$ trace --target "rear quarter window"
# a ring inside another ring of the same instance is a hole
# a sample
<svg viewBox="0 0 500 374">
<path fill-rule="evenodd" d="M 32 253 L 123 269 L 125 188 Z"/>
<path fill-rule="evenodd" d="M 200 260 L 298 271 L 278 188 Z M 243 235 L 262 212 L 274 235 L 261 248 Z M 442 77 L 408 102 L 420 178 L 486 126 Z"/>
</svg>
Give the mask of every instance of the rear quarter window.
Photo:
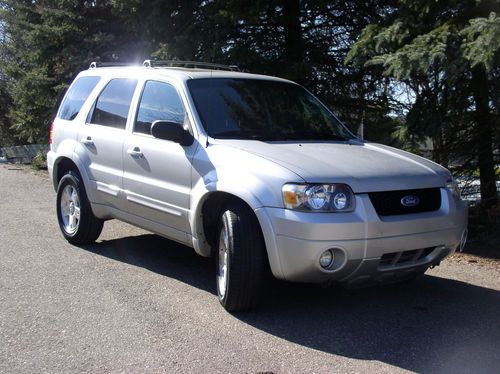
<svg viewBox="0 0 500 374">
<path fill-rule="evenodd" d="M 64 99 L 58 114 L 58 118 L 66 120 L 73 120 L 77 116 L 88 97 L 93 90 L 96 86 L 100 79 L 100 77 L 91 76 L 79 77 L 70 88 Z"/>
<path fill-rule="evenodd" d="M 106 86 L 97 99 L 91 118 L 91 123 L 99 125 L 117 128 L 124 129 L 126 125 L 129 110 L 133 95 L 138 81 L 134 79 L 117 78 L 111 80 Z"/>
</svg>

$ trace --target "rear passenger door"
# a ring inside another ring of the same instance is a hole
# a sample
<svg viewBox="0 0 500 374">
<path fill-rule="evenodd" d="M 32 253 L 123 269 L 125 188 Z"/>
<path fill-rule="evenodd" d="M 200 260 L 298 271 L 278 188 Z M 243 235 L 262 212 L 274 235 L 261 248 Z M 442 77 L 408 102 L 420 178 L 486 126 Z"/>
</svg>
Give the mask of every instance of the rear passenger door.
<svg viewBox="0 0 500 374">
<path fill-rule="evenodd" d="M 174 142 L 154 138 L 151 134 L 151 124 L 157 120 L 165 120 L 182 124 L 184 128 L 189 129 L 189 120 L 180 95 L 174 86 L 165 82 L 150 80 L 145 82 L 138 106 L 136 115 L 131 132 L 125 141 L 123 152 L 124 167 L 123 186 L 126 197 L 127 212 L 146 219 L 142 224 L 143 226 L 149 222 L 148 228 L 184 242 L 190 230 L 188 216 L 191 186 L 191 163 L 197 144 L 196 140 L 191 146 L 183 146 Z"/>
<path fill-rule="evenodd" d="M 119 196 L 122 185 L 123 164 L 122 155 L 123 143 L 126 136 L 125 130 L 130 110 L 130 106 L 137 84 L 137 79 L 116 78 L 110 80 L 106 85 L 97 98 L 87 117 L 86 125 L 82 126 L 79 133 L 80 149 L 79 155 L 89 173 L 89 178 L 95 183 L 97 203 L 109 205 L 113 207 L 120 208 Z"/>
</svg>

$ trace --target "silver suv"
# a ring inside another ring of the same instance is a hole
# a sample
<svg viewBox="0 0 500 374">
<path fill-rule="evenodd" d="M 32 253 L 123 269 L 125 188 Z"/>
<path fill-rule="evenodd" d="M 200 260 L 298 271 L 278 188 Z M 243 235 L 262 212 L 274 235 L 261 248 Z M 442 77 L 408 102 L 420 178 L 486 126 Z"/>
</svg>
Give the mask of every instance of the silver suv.
<svg viewBox="0 0 500 374">
<path fill-rule="evenodd" d="M 216 287 L 220 302 L 229 312 L 255 307 L 268 270 L 277 278 L 290 281 L 318 283 L 336 281 L 351 285 L 412 277 L 421 274 L 466 243 L 467 209 L 448 170 L 426 159 L 394 148 L 360 140 L 347 130 L 332 112 L 302 87 L 292 82 L 274 77 L 243 73 L 208 64 L 156 64 L 146 61 L 144 66 L 102 67 L 95 63 L 78 75 L 67 91 L 51 130 L 51 147 L 47 157 L 50 175 L 57 193 L 57 215 L 62 234 L 71 244 L 93 243 L 99 236 L 105 220 L 116 218 L 192 247 L 201 256 L 216 256 Z"/>
</svg>

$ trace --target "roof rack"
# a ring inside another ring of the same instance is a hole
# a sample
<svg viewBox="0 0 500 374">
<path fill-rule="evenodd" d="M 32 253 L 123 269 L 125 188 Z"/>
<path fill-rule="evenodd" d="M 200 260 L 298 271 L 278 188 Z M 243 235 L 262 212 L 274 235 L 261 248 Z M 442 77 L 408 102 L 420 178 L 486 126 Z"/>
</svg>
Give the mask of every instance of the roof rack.
<svg viewBox="0 0 500 374">
<path fill-rule="evenodd" d="M 100 67 L 112 67 L 127 66 L 134 65 L 133 63 L 117 62 L 97 62 L 95 61 L 90 63 L 89 69 L 92 69 Z"/>
<path fill-rule="evenodd" d="M 175 67 L 198 68 L 214 70 L 219 70 L 240 71 L 238 67 L 234 65 L 229 66 L 220 64 L 213 63 L 199 62 L 193 61 L 171 60 L 145 60 L 143 64 L 144 67 Z"/>
</svg>

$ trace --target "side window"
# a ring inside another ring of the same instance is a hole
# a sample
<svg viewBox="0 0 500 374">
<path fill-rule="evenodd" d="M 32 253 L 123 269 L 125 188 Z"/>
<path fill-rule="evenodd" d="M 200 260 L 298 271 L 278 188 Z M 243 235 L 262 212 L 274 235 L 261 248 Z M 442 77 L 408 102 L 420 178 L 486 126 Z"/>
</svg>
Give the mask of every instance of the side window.
<svg viewBox="0 0 500 374">
<path fill-rule="evenodd" d="M 106 86 L 97 99 L 93 113 L 90 122 L 96 124 L 123 129 L 125 128 L 128 114 L 132 98 L 137 84 L 137 80 L 131 79 L 118 78 L 110 81 Z"/>
<path fill-rule="evenodd" d="M 142 95 L 134 128 L 134 132 L 147 134 L 151 134 L 151 126 L 154 121 L 159 120 L 163 120 L 184 124 L 185 112 L 184 107 L 180 98 L 175 88 L 169 84 L 155 81 L 148 81 L 145 86 Z"/>
<path fill-rule="evenodd" d="M 78 114 L 88 97 L 99 81 L 101 77 L 88 76 L 78 78 L 70 88 L 65 97 L 58 114 L 58 118 L 66 120 L 73 120 Z"/>
</svg>

